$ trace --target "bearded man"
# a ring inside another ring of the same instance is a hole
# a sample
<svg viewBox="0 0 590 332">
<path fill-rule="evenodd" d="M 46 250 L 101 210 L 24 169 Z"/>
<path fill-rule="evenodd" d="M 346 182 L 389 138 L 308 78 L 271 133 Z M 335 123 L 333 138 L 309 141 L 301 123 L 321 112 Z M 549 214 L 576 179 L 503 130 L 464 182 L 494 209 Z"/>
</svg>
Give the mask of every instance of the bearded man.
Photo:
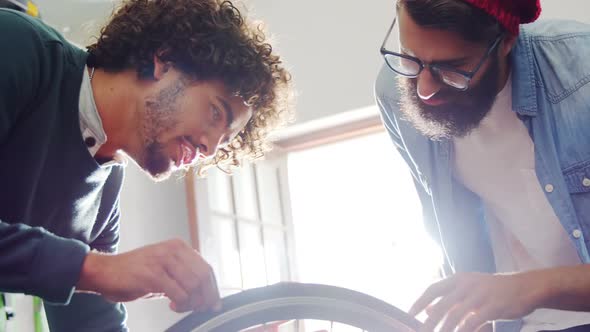
<svg viewBox="0 0 590 332">
<path fill-rule="evenodd" d="M 430 286 L 409 311 L 414 315 L 426 309 L 425 330 L 470 332 L 489 328 L 493 321 L 497 331 L 530 331 L 549 330 L 590 331 L 590 143 L 590 26 L 572 21 L 535 22 L 541 11 L 539 0 L 397 0 L 395 19 L 380 49 L 385 61 L 376 83 L 376 97 L 386 129 L 411 170 L 423 208 L 425 227 L 443 250 L 445 279 Z"/>
</svg>

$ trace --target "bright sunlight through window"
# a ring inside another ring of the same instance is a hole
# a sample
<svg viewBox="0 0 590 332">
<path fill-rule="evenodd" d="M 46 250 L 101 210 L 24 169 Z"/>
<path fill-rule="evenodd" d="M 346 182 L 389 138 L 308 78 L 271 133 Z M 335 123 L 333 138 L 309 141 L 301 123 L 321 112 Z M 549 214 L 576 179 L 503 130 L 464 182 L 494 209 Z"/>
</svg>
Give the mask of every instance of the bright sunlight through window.
<svg viewBox="0 0 590 332">
<path fill-rule="evenodd" d="M 422 227 L 420 204 L 407 166 L 390 141 L 386 133 L 378 133 L 290 154 L 288 159 L 289 181 L 294 227 L 298 281 L 329 284 L 349 288 L 375 296 L 406 311 L 431 282 L 437 279 L 437 270 L 442 256 Z"/>
</svg>

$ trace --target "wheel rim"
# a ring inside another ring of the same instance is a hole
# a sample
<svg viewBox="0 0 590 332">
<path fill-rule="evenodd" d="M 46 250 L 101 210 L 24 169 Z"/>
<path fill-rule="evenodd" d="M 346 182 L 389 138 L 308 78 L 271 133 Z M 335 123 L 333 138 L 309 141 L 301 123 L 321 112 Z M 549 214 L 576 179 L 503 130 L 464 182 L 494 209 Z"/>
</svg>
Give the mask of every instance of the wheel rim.
<svg viewBox="0 0 590 332">
<path fill-rule="evenodd" d="M 412 332 L 418 329 L 421 323 L 400 310 L 384 302 L 365 294 L 338 287 L 321 285 L 288 283 L 290 284 L 280 284 L 249 290 L 224 298 L 224 309 L 221 313 L 197 314 L 191 314 L 169 329 L 168 332 L 236 332 L 273 322 L 290 322 L 295 321 L 295 325 L 299 326 L 299 320 L 322 320 L 330 322 L 329 332 L 333 331 L 334 322 L 358 328 L 354 331 L 389 332 Z M 259 329 L 255 331 L 267 331 Z"/>
</svg>

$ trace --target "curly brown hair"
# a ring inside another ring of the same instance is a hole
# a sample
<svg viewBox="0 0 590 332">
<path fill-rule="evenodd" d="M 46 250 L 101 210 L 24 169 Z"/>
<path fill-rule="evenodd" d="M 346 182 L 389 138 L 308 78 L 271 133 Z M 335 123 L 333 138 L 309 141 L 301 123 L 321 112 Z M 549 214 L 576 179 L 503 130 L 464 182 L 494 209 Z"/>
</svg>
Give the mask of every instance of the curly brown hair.
<svg viewBox="0 0 590 332">
<path fill-rule="evenodd" d="M 285 69 L 279 56 L 275 54 L 266 39 L 261 22 L 247 22 L 236 7 L 230 1 L 210 0 L 127 0 L 115 11 L 108 24 L 102 28 L 97 41 L 88 47 L 90 65 L 101 68 L 106 71 L 116 72 L 132 68 L 136 69 L 139 78 L 145 79 L 153 77 L 154 67 L 153 59 L 155 54 L 162 62 L 170 62 L 190 78 L 201 81 L 216 80 L 223 82 L 230 92 L 243 98 L 253 108 L 253 116 L 245 127 L 227 147 L 219 149 L 215 157 L 199 167 L 201 171 L 213 165 L 227 169 L 231 166 L 238 166 L 241 159 L 255 159 L 261 157 L 269 149 L 268 134 L 292 119 L 292 100 L 291 78 L 289 72 Z"/>
</svg>

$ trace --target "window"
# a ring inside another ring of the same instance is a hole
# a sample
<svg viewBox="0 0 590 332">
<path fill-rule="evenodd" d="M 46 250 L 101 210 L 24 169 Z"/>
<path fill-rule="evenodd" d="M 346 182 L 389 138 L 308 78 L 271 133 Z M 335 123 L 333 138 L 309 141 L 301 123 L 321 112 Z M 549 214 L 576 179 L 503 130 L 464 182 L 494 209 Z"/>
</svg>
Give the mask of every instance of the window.
<svg viewBox="0 0 590 332">
<path fill-rule="evenodd" d="M 390 141 L 380 122 L 377 110 L 373 107 L 353 113 L 348 120 L 343 118 L 322 120 L 325 124 L 311 124 L 313 131 L 294 129 L 295 135 L 287 135 L 278 141 L 279 152 L 267 160 L 243 167 L 230 176 L 213 169 L 207 178 L 197 181 L 197 208 L 202 252 L 215 268 L 222 294 L 226 295 L 240 290 L 288 280 L 336 285 L 357 290 L 377 297 L 406 310 L 420 294 L 437 276 L 441 258 L 440 252 L 428 237 L 422 227 L 420 204 L 407 166 Z"/>
<path fill-rule="evenodd" d="M 292 228 L 289 224 L 289 218 L 285 218 L 284 205 L 284 193 L 281 177 L 281 159 L 266 160 L 253 164 L 243 165 L 230 176 L 217 169 L 210 170 L 206 179 L 197 179 L 197 207 L 201 248 L 203 255 L 213 266 L 222 295 L 227 295 L 242 290 L 292 280 L 292 267 L 289 260 L 290 244 L 292 240 Z"/>
<path fill-rule="evenodd" d="M 420 205 L 409 170 L 384 131 L 380 128 L 377 132 L 290 153 L 288 157 L 289 182 L 299 281 L 330 284 L 354 289 L 374 296 L 407 310 L 427 286 L 436 279 L 441 257 L 438 249 L 428 237 L 422 226 Z"/>
</svg>

